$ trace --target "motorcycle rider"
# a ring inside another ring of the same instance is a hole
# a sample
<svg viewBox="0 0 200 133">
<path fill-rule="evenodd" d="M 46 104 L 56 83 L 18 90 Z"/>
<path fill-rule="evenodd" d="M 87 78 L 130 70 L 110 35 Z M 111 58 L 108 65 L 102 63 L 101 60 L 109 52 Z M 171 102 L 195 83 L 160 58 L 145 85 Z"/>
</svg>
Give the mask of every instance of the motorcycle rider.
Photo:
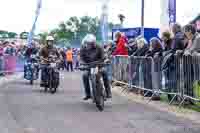
<svg viewBox="0 0 200 133">
<path fill-rule="evenodd" d="M 46 39 L 46 45 L 42 48 L 40 52 L 41 64 L 41 87 L 44 87 L 45 86 L 48 73 L 47 70 L 47 66 L 48 66 L 50 62 L 49 61 L 49 57 L 52 56 L 56 56 L 57 59 L 60 59 L 59 53 L 57 49 L 53 46 L 54 42 L 54 38 L 52 36 L 48 36 Z"/>
<path fill-rule="evenodd" d="M 80 56 L 81 62 L 86 63 L 90 63 L 98 61 L 100 61 L 104 62 L 104 49 L 97 45 L 96 42 L 96 37 L 94 35 L 90 34 L 86 35 L 82 42 L 82 46 L 80 52 Z M 89 81 L 89 73 L 87 70 L 83 75 L 83 80 L 86 96 L 83 100 L 86 100 L 91 99 L 91 91 Z M 105 88 L 106 90 L 107 98 L 111 98 L 112 97 L 111 93 L 111 89 L 109 81 L 108 76 L 105 70 L 102 71 L 102 72 L 104 83 Z"/>
<path fill-rule="evenodd" d="M 33 60 L 31 57 L 32 55 L 36 55 L 36 57 L 39 51 L 37 48 L 35 43 L 33 42 L 31 42 L 31 44 L 26 50 L 24 54 L 24 55 L 26 58 L 26 63 L 24 65 L 24 78 L 27 79 L 28 78 L 29 79 L 27 76 L 27 74 L 30 70 L 30 65 L 27 63 L 31 62 L 35 62 L 34 63 L 38 61 L 34 58 Z M 37 72 L 39 72 L 39 67 L 35 67 L 37 68 Z"/>
</svg>

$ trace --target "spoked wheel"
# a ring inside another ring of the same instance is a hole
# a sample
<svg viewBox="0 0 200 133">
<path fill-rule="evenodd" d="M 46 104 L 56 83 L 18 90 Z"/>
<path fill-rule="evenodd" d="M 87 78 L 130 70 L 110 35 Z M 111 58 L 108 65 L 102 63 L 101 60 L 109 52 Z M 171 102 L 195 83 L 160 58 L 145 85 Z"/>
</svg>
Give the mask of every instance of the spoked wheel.
<svg viewBox="0 0 200 133">
<path fill-rule="evenodd" d="M 52 88 L 50 89 L 51 93 L 51 94 L 55 94 L 57 92 L 57 88 Z"/>
<path fill-rule="evenodd" d="M 48 87 L 45 87 L 44 90 L 45 93 L 48 92 Z"/>
<path fill-rule="evenodd" d="M 103 84 L 101 82 L 97 82 L 97 88 L 96 86 L 97 90 L 97 94 L 96 97 L 97 95 L 96 99 L 97 97 L 97 101 L 96 105 L 99 110 L 99 111 L 103 111 L 104 110 L 104 106 L 105 98 Z"/>
<path fill-rule="evenodd" d="M 97 107 L 99 110 L 99 111 L 103 111 L 104 109 L 104 103 L 105 99 L 103 95 L 102 95 L 99 100 L 99 104 L 98 102 Z"/>
</svg>

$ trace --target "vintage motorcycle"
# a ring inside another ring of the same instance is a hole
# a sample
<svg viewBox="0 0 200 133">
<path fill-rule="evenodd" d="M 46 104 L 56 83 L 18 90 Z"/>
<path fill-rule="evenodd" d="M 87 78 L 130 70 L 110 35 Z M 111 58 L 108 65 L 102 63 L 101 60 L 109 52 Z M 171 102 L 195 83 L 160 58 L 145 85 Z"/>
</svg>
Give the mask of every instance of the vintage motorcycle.
<svg viewBox="0 0 200 133">
<path fill-rule="evenodd" d="M 39 77 L 39 61 L 37 57 L 37 55 L 33 55 L 35 54 L 31 55 L 29 59 L 27 61 L 24 66 L 24 78 L 27 80 L 29 80 L 31 85 L 33 85 L 34 81 L 38 79 Z"/>
<path fill-rule="evenodd" d="M 79 65 L 82 65 L 78 68 L 82 71 L 89 71 L 89 79 L 90 85 L 92 89 L 92 97 L 93 101 L 96 105 L 96 107 L 97 107 L 99 111 L 103 111 L 104 109 L 104 103 L 106 100 L 106 93 L 104 84 L 103 79 L 103 77 L 101 71 L 104 70 L 102 69 L 108 65 L 108 63 L 104 63 L 95 62 L 91 63 L 83 63 Z"/>
<path fill-rule="evenodd" d="M 60 62 L 58 61 L 57 60 L 54 56 L 50 56 L 47 61 L 49 62 L 49 63 L 45 65 L 43 69 L 45 70 L 44 76 L 46 77 L 44 82 L 41 86 L 42 87 L 44 87 L 44 91 L 47 92 L 48 90 L 53 94 L 57 92 L 57 88 L 59 87 L 60 79 L 60 74 L 58 68 Z"/>
</svg>

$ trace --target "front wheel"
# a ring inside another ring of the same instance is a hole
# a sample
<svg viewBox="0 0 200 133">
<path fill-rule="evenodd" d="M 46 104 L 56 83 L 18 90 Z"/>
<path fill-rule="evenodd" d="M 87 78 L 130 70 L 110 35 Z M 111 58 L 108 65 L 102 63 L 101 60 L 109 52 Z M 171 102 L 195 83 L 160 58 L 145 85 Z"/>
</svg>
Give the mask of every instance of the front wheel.
<svg viewBox="0 0 200 133">
<path fill-rule="evenodd" d="M 95 93 L 96 107 L 100 110 L 98 111 L 103 111 L 104 109 L 105 96 L 104 95 L 104 87 L 100 79 L 98 81 L 97 79 L 96 86 L 96 90 L 95 91 L 96 95 Z"/>
</svg>

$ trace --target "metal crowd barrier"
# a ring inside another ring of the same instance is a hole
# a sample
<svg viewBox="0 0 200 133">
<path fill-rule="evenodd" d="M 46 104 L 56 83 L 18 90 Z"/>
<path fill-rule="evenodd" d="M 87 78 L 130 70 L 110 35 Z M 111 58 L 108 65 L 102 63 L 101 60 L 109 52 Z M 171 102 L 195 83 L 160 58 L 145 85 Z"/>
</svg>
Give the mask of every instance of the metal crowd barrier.
<svg viewBox="0 0 200 133">
<path fill-rule="evenodd" d="M 19 55 L 15 56 L 11 55 L 3 55 L 5 56 L 1 56 L 0 59 L 0 75 L 3 75 L 12 74 L 16 72 L 23 72 L 24 68 L 25 57 L 24 59 L 24 57 Z"/>
<path fill-rule="evenodd" d="M 149 96 L 151 101 L 154 96 L 163 94 L 167 95 L 171 105 L 174 101 L 178 101 L 181 106 L 186 100 L 200 101 L 200 55 L 190 56 L 174 55 L 172 60 L 165 66 L 163 64 L 163 57 L 152 58 L 150 57 L 138 57 L 130 56 L 132 57 L 122 56 L 117 56 L 113 58 L 112 66 L 113 72 L 113 80 L 130 86 L 132 90 L 133 89 L 137 89 L 142 90 L 144 96 Z"/>
</svg>

